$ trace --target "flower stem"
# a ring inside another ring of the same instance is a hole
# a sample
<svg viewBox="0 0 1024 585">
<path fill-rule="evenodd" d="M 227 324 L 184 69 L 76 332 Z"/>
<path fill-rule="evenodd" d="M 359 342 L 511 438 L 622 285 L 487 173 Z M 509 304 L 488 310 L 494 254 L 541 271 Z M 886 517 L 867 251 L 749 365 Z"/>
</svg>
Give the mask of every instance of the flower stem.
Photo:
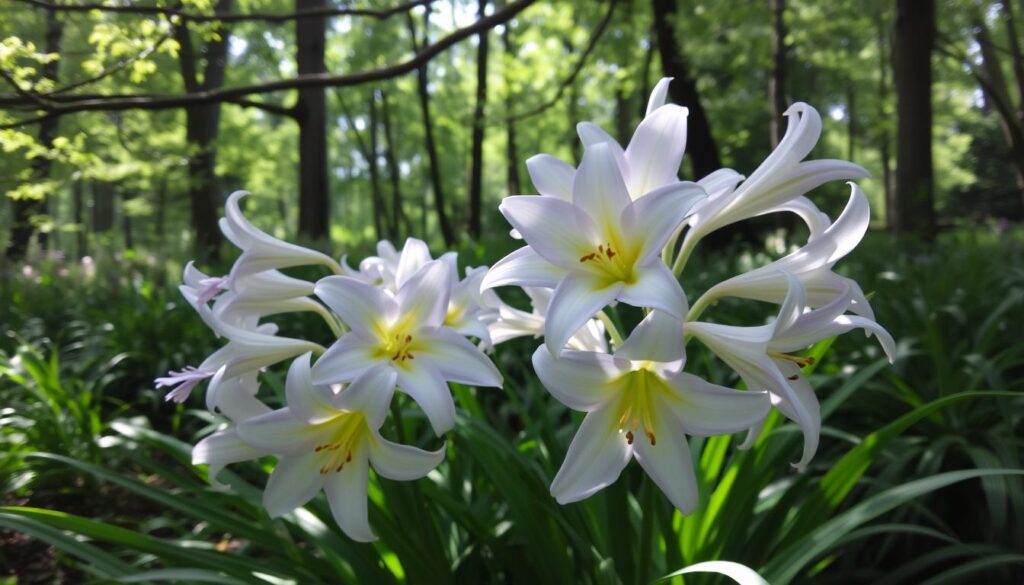
<svg viewBox="0 0 1024 585">
<path fill-rule="evenodd" d="M 598 319 L 605 325 L 606 330 L 611 338 L 614 347 L 622 346 L 623 340 L 621 333 L 615 323 L 607 313 L 603 310 L 597 314 Z"/>
<path fill-rule="evenodd" d="M 716 299 L 705 293 L 693 304 L 688 313 L 686 319 L 688 321 L 694 321 L 698 319 L 706 309 L 715 303 Z"/>
<path fill-rule="evenodd" d="M 672 269 L 675 276 L 679 278 L 683 271 L 686 264 L 696 245 L 700 238 L 688 238 L 683 241 L 682 246 L 672 265 Z"/>
</svg>

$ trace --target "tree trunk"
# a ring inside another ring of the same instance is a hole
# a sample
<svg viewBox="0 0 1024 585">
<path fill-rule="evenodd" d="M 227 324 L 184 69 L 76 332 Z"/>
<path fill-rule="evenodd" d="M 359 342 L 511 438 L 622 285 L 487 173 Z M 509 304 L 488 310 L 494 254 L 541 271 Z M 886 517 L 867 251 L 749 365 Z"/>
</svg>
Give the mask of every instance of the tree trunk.
<svg viewBox="0 0 1024 585">
<path fill-rule="evenodd" d="M 878 102 L 878 138 L 883 175 L 882 179 L 884 194 L 885 207 L 886 227 L 894 230 L 895 200 L 893 185 L 891 154 L 891 141 L 892 137 L 889 124 L 890 117 L 886 105 L 889 101 L 890 89 L 889 75 L 890 71 L 890 52 L 888 28 L 883 21 L 885 13 L 884 9 L 878 13 L 878 43 L 879 65 Z"/>
<path fill-rule="evenodd" d="M 690 76 L 689 69 L 674 29 L 677 18 L 676 0 L 652 0 L 655 33 L 664 76 L 675 78 L 668 88 L 672 101 L 689 109 L 687 136 L 687 152 L 693 168 L 693 178 L 698 179 L 722 167 L 717 145 L 714 140 L 707 115 L 701 103 L 695 80 Z"/>
<path fill-rule="evenodd" d="M 1009 44 L 1009 51 L 1011 56 L 1013 76 L 1015 81 L 1017 97 L 1016 118 L 1016 137 L 1007 136 L 1007 142 L 1010 149 L 1010 154 L 1015 171 L 1022 204 L 1024 204 L 1024 56 L 1020 45 L 1011 0 L 1001 0 L 1000 4 L 1002 8 Z M 1009 125 L 1004 124 L 1004 135 L 1010 131 Z"/>
<path fill-rule="evenodd" d="M 217 224 L 221 194 L 216 174 L 216 141 L 219 134 L 220 103 L 186 107 L 186 139 L 191 151 L 189 161 L 189 193 L 192 226 L 195 231 L 196 254 L 201 258 L 217 258 L 222 237 Z M 223 26 L 218 32 L 219 36 L 205 45 L 203 52 L 206 62 L 202 82 L 198 76 L 199 57 L 195 53 L 187 23 L 175 26 L 175 35 L 179 45 L 179 64 L 185 89 L 190 93 L 219 89 L 223 84 L 227 58 L 229 31 Z M 219 0 L 215 9 L 218 14 L 230 13 L 232 0 Z"/>
<path fill-rule="evenodd" d="M 108 232 L 113 228 L 114 220 L 114 193 L 112 184 L 104 181 L 96 181 L 92 183 L 93 201 L 93 233 L 100 233 Z"/>
<path fill-rule="evenodd" d="M 515 122 L 511 119 L 507 119 L 506 127 L 507 190 L 510 195 L 522 194 L 519 172 L 519 159 L 517 147 Z M 503 26 L 502 39 L 506 57 L 514 58 L 516 54 L 515 46 L 510 33 L 510 23 Z M 506 75 L 505 111 L 509 112 L 513 111 L 513 97 L 510 83 Z"/>
<path fill-rule="evenodd" d="M 616 130 L 615 135 L 620 144 L 627 145 L 631 137 L 630 110 L 631 101 L 630 96 L 626 95 L 621 82 L 615 91 L 615 107 L 614 111 L 615 125 Z"/>
<path fill-rule="evenodd" d="M 897 0 L 894 51 L 894 73 L 897 98 L 897 118 L 898 122 L 897 149 L 895 231 L 902 234 L 912 233 L 927 237 L 934 234 L 932 130 L 931 84 L 932 80 L 931 55 L 935 37 L 935 0 Z"/>
<path fill-rule="evenodd" d="M 489 30 L 485 30 L 478 35 L 476 101 L 473 116 L 471 155 L 472 159 L 471 165 L 469 203 L 469 233 L 473 239 L 478 240 L 481 234 L 483 147 L 485 124 L 484 117 L 487 99 L 487 66 L 489 47 Z M 478 20 L 486 17 L 486 10 L 487 0 L 478 0 Z"/>
<path fill-rule="evenodd" d="M 771 148 L 775 148 L 781 140 L 785 129 L 784 113 L 788 107 L 785 88 L 787 52 L 787 48 L 785 43 L 786 31 L 784 15 L 785 11 L 785 0 L 770 0 L 773 22 L 773 43 L 772 66 L 768 89 L 771 112 L 770 130 Z"/>
<path fill-rule="evenodd" d="M 48 192 L 40 199 L 28 199 L 24 198 L 11 200 L 12 216 L 12 225 L 10 239 L 5 255 L 11 259 L 22 259 L 27 251 L 32 237 L 35 233 L 35 228 L 32 223 L 33 216 L 47 213 L 48 203 L 46 198 L 54 194 Z M 60 53 L 63 30 L 63 25 L 59 19 L 56 11 L 48 9 L 46 13 L 46 53 Z M 38 144 L 47 149 L 51 149 L 57 134 L 59 123 L 59 116 L 40 121 L 37 139 Z M 53 162 L 48 156 L 38 156 L 31 161 L 31 175 L 33 181 L 43 181 L 49 177 Z M 55 85 L 58 78 L 60 60 L 55 60 L 43 65 L 42 77 L 53 81 Z M 41 232 L 38 235 L 40 245 L 45 245 L 45 234 Z"/>
<path fill-rule="evenodd" d="M 324 240 L 329 238 L 330 205 L 329 200 L 327 128 L 327 117 L 325 89 L 321 87 L 299 89 L 295 108 L 296 120 L 299 126 L 299 234 L 313 240 Z M 326 17 L 314 18 L 301 18 L 296 20 L 296 53 L 298 75 L 325 73 Z M 295 0 L 296 11 L 307 11 L 330 7 L 326 0 Z"/>
<path fill-rule="evenodd" d="M 129 207 L 127 204 L 133 196 L 126 191 L 122 191 L 122 229 L 124 240 L 124 249 L 130 249 L 134 248 L 134 244 L 132 219 L 130 215 L 127 211 Z"/>
<path fill-rule="evenodd" d="M 417 69 L 417 89 L 424 128 L 425 142 L 429 164 L 431 185 L 433 193 L 435 209 L 441 234 L 446 246 L 450 247 L 454 246 L 456 239 L 446 211 L 445 196 L 441 179 L 440 164 L 433 129 L 433 120 L 430 113 L 430 102 L 428 72 L 428 65 L 425 64 Z M 407 18 L 407 23 L 414 50 L 418 52 L 420 47 L 411 13 Z M 430 8 L 424 13 L 424 26 L 423 45 L 428 42 Z"/>
<path fill-rule="evenodd" d="M 387 143 L 387 147 L 384 154 L 388 168 L 392 191 L 391 220 L 390 232 L 392 240 L 397 243 L 401 237 L 401 227 L 404 225 L 407 234 L 411 232 L 411 226 L 403 208 L 403 200 L 400 188 L 400 169 L 395 151 L 397 147 L 393 126 L 391 122 L 390 108 L 386 93 L 380 89 L 381 105 L 381 118 Z"/>
<path fill-rule="evenodd" d="M 79 174 L 74 180 L 72 187 L 73 203 L 73 214 L 76 227 L 76 254 L 79 259 L 87 255 L 87 230 L 84 218 L 84 181 Z"/>
<path fill-rule="evenodd" d="M 387 231 L 391 223 L 387 217 L 384 199 L 381 187 L 378 163 L 378 154 L 379 150 L 377 134 L 378 118 L 376 106 L 376 89 L 370 91 L 369 112 L 369 131 L 370 139 L 367 153 L 371 183 L 375 231 L 379 240 L 392 237 Z"/>
</svg>

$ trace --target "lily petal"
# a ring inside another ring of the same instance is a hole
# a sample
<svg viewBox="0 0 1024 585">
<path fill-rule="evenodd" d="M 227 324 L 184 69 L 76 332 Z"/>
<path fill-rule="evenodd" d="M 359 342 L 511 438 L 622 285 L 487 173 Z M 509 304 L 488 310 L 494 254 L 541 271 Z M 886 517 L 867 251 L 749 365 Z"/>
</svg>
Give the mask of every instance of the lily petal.
<svg viewBox="0 0 1024 585">
<path fill-rule="evenodd" d="M 637 307 L 648 307 L 661 310 L 678 318 L 684 318 L 688 310 L 688 302 L 682 289 L 672 272 L 660 259 L 656 259 L 647 266 L 636 268 L 636 281 L 624 287 L 618 296 L 618 300 Z"/>
<path fill-rule="evenodd" d="M 275 518 L 290 512 L 311 500 L 324 487 L 324 478 L 319 472 L 316 454 L 312 448 L 290 457 L 284 457 L 279 460 L 269 479 L 263 494 L 263 506 L 271 517 Z"/>
<path fill-rule="evenodd" d="M 327 478 L 324 488 L 331 512 L 338 525 L 347 536 L 359 542 L 371 542 L 377 538 L 369 527 L 368 512 L 368 460 L 366 456 L 356 457 L 340 471 L 332 474 Z"/>
<path fill-rule="evenodd" d="M 378 429 L 383 423 L 392 398 L 397 380 L 395 369 L 386 365 L 378 365 L 366 371 L 336 395 L 333 402 L 336 409 L 355 412 L 361 412 L 367 420 L 367 425 L 372 429 Z"/>
<path fill-rule="evenodd" d="M 236 429 L 231 428 L 207 436 L 196 444 L 192 452 L 192 461 L 194 465 L 205 464 L 210 466 L 208 476 L 213 482 L 222 469 L 229 464 L 256 459 L 270 454 L 264 450 L 258 449 L 241 440 Z"/>
<path fill-rule="evenodd" d="M 312 445 L 317 441 L 316 428 L 297 418 L 289 408 L 282 408 L 242 422 L 238 424 L 238 433 L 240 438 L 251 446 L 273 453 L 284 454 L 300 454 L 307 451 L 313 453 Z"/>
<path fill-rule="evenodd" d="M 616 396 L 613 382 L 629 371 L 630 365 L 627 361 L 608 354 L 593 352 L 566 350 L 556 359 L 546 346 L 541 345 L 533 354 L 532 361 L 535 372 L 546 389 L 558 400 L 573 410 L 584 411 L 594 411 Z"/>
<path fill-rule="evenodd" d="M 659 188 L 645 195 L 626 208 L 621 215 L 622 232 L 641 239 L 642 243 L 636 262 L 643 265 L 659 254 L 671 236 L 696 205 L 706 197 L 705 193 L 697 184 L 689 182 L 678 182 Z"/>
<path fill-rule="evenodd" d="M 449 305 L 453 277 L 450 266 L 441 261 L 431 261 L 423 266 L 403 284 L 395 298 L 400 308 L 400 313 L 403 319 L 412 319 L 411 326 L 415 328 L 426 327 L 433 328 L 443 324 Z"/>
<path fill-rule="evenodd" d="M 534 186 L 539 194 L 564 200 L 571 201 L 572 195 L 572 184 L 576 171 L 574 167 L 553 156 L 545 154 L 538 154 L 527 159 L 526 166 Z"/>
<path fill-rule="evenodd" d="M 369 344 L 357 332 L 349 332 L 337 340 L 324 354 L 320 356 L 312 368 L 311 377 L 313 384 L 327 384 L 354 380 L 365 372 L 381 363 L 380 359 L 373 355 Z"/>
<path fill-rule="evenodd" d="M 666 103 L 667 95 L 670 83 L 674 78 L 670 77 L 666 77 L 659 80 L 655 87 L 652 91 L 650 95 L 645 116 L 649 116 Z"/>
<path fill-rule="evenodd" d="M 584 153 L 573 183 L 573 205 L 586 211 L 599 225 L 617 219 L 631 201 L 630 195 L 611 146 L 607 142 L 589 146 Z M 564 226 L 565 218 L 553 218 Z M 526 239 L 530 241 L 525 232 L 521 231 Z"/>
<path fill-rule="evenodd" d="M 463 336 L 448 328 L 443 327 L 437 329 L 426 343 L 426 350 L 419 353 L 432 362 L 446 379 L 453 382 L 477 386 L 502 387 L 502 376 L 491 360 Z"/>
<path fill-rule="evenodd" d="M 436 366 L 422 360 L 406 361 L 404 366 L 396 369 L 398 375 L 397 382 L 398 386 L 416 402 L 425 413 L 436 435 L 440 436 L 453 428 L 455 416 L 455 407 L 447 384 L 443 376 Z"/>
<path fill-rule="evenodd" d="M 634 329 L 624 343 L 615 350 L 615 356 L 633 361 L 650 361 L 663 363 L 678 362 L 678 366 L 681 370 L 686 357 L 682 320 L 667 313 L 655 310 L 648 314 Z"/>
<path fill-rule="evenodd" d="M 560 504 L 567 504 L 587 498 L 615 481 L 621 473 L 630 459 L 633 450 L 615 427 L 616 420 L 614 408 L 604 408 L 588 413 L 584 419 L 568 450 L 565 459 L 550 488 L 551 493 Z"/>
<path fill-rule="evenodd" d="M 314 293 L 335 312 L 354 331 L 366 336 L 373 336 L 378 328 L 381 320 L 392 322 L 398 314 L 398 303 L 378 288 L 346 276 L 330 276 L 317 281 Z"/>
<path fill-rule="evenodd" d="M 405 481 L 418 479 L 425 476 L 444 460 L 446 450 L 445 445 L 434 451 L 428 451 L 406 445 L 398 444 L 377 436 L 375 440 L 370 441 L 370 460 L 375 471 L 380 475 L 388 479 Z"/>
<path fill-rule="evenodd" d="M 578 267 L 580 257 L 590 251 L 599 239 L 593 220 L 580 208 L 572 203 L 551 197 L 525 196 L 511 196 L 505 198 L 499 207 L 500 211 L 536 252 L 551 263 L 571 269 Z"/>
<path fill-rule="evenodd" d="M 624 288 L 620 283 L 604 284 L 588 273 L 569 274 L 555 289 L 546 317 L 545 328 L 545 342 L 552 355 L 558 355 L 570 337 L 600 310 L 616 298 Z"/>
<path fill-rule="evenodd" d="M 678 181 L 678 175 L 686 144 L 688 111 L 685 107 L 669 104 L 660 107 L 645 117 L 636 130 L 625 152 L 625 157 L 630 169 L 628 189 L 633 199 L 639 199 L 645 194 L 656 189 Z"/>
<path fill-rule="evenodd" d="M 337 410 L 332 404 L 335 395 L 327 385 L 314 385 L 311 378 L 310 363 L 311 353 L 306 353 L 293 360 L 288 372 L 286 380 L 286 400 L 289 408 L 294 415 L 301 420 L 314 425 L 338 416 Z"/>
<path fill-rule="evenodd" d="M 707 436 L 736 433 L 754 426 L 761 422 L 770 410 L 771 403 L 766 392 L 736 390 L 709 383 L 699 377 L 686 373 L 680 373 L 665 380 L 675 392 L 672 400 L 666 401 L 666 405 L 674 414 L 688 435 Z"/>
<path fill-rule="evenodd" d="M 687 439 L 679 422 L 664 408 L 652 413 L 657 430 L 657 445 L 641 437 L 636 440 L 634 446 L 634 453 L 638 462 L 676 508 L 686 515 L 693 512 L 698 504 L 698 495 L 696 479 Z"/>
<path fill-rule="evenodd" d="M 481 284 L 482 289 L 486 290 L 500 286 L 512 285 L 528 287 L 554 288 L 567 272 L 565 268 L 555 265 L 539 255 L 529 246 L 525 246 L 514 251 L 506 256 L 489 269 Z"/>
<path fill-rule="evenodd" d="M 415 238 L 407 238 L 399 258 L 395 276 L 396 286 L 401 287 L 414 274 L 423 266 L 432 260 L 427 244 L 423 241 Z"/>
</svg>

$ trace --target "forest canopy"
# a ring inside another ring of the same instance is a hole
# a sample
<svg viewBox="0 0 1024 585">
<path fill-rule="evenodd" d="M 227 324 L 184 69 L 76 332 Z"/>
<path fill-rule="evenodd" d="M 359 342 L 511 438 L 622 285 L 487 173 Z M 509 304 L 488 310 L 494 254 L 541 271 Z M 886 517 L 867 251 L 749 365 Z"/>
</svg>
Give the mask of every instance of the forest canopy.
<svg viewBox="0 0 1024 585">
<path fill-rule="evenodd" d="M 935 210 L 928 224 L 946 225 L 992 217 L 1012 219 L 1022 217 L 1022 101 L 1024 73 L 1012 2 L 938 2 L 933 15 L 914 3 L 868 2 L 697 2 L 686 0 L 586 2 L 464 1 L 359 2 L 251 0 L 114 1 L 12 0 L 0 7 L 0 145 L 4 151 L 1 187 L 10 202 L 3 219 L 9 256 L 19 256 L 32 238 L 86 255 L 91 241 L 159 247 L 185 238 L 210 251 L 220 242 L 215 219 L 229 191 L 250 189 L 260 212 L 279 234 L 358 245 L 383 237 L 415 236 L 447 244 L 504 228 L 494 206 L 506 194 L 533 193 L 522 161 L 541 151 L 576 160 L 576 120 L 594 120 L 624 140 L 642 117 L 647 94 L 661 75 L 676 77 L 672 96 L 691 111 L 688 155 L 682 177 L 694 179 L 719 166 L 751 170 L 777 140 L 784 108 L 795 100 L 810 103 L 824 113 L 826 139 L 817 155 L 856 160 L 872 173 L 862 184 L 872 203 L 874 225 L 897 227 L 898 157 L 900 120 L 919 113 L 919 106 L 898 112 L 900 93 L 917 91 L 929 103 L 932 158 L 928 171 L 909 158 L 904 167 L 935 185 L 917 206 Z M 921 72 L 912 50 L 898 51 L 900 45 L 923 46 L 930 77 L 894 75 L 894 67 Z M 842 189 L 822 194 L 840 206 Z"/>
</svg>

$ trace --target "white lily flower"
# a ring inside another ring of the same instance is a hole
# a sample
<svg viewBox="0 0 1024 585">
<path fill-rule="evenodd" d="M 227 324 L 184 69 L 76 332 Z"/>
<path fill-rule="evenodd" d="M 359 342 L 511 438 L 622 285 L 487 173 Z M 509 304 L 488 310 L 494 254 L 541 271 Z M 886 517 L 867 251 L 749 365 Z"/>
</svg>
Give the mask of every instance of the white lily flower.
<svg viewBox="0 0 1024 585">
<path fill-rule="evenodd" d="M 686 435 L 705 436 L 734 433 L 756 424 L 766 415 L 770 407 L 767 393 L 735 390 L 715 385 L 681 371 L 685 357 L 682 321 L 655 310 L 641 322 L 614 355 L 595 352 L 565 351 L 558 359 L 543 345 L 533 355 L 534 368 L 546 388 L 561 402 L 570 408 L 587 413 L 551 486 L 551 493 L 562 504 L 582 500 L 614 482 L 633 456 L 674 505 L 684 513 L 691 513 L 698 504 L 697 486 Z"/>
<path fill-rule="evenodd" d="M 248 418 L 234 427 L 206 438 L 193 449 L 193 463 L 204 463 L 219 468 L 226 464 L 273 454 L 279 459 L 263 494 L 263 503 L 271 517 L 278 517 L 303 505 L 323 490 L 338 526 L 352 539 L 366 543 L 376 539 L 368 523 L 367 492 L 370 464 L 378 475 L 393 480 L 410 480 L 423 477 L 444 459 L 444 447 L 432 452 L 390 442 L 379 435 L 379 429 L 385 418 L 395 379 L 394 371 L 376 369 L 366 372 L 337 395 L 328 386 L 317 386 L 311 383 L 309 357 L 307 353 L 293 361 L 286 382 L 287 407 Z"/>
<path fill-rule="evenodd" d="M 486 323 L 493 319 L 494 310 L 483 306 L 480 290 L 480 282 L 486 272 L 486 267 L 467 267 L 464 279 L 458 280 L 457 254 L 449 251 L 437 259 L 449 266 L 451 271 L 451 294 L 445 324 L 463 335 L 477 337 L 486 346 L 490 344 Z M 428 247 L 424 241 L 408 237 L 401 252 L 397 252 L 392 244 L 385 240 L 379 241 L 377 247 L 379 256 L 366 258 L 360 264 L 359 270 L 346 269 L 346 275 L 395 293 L 422 267 L 433 260 Z"/>
<path fill-rule="evenodd" d="M 545 316 L 549 307 L 553 290 L 534 287 L 521 288 L 531 300 L 532 311 L 528 313 L 506 304 L 492 290 L 484 291 L 485 303 L 497 309 L 493 319 L 488 325 L 490 340 L 494 346 L 512 339 L 525 336 L 541 337 L 544 331 Z M 591 319 L 568 340 L 567 349 L 608 353 L 608 347 L 604 324 L 596 319 Z"/>
<path fill-rule="evenodd" d="M 342 273 L 342 269 L 336 261 L 323 253 L 277 239 L 253 226 L 242 214 L 239 205 L 239 200 L 249 194 L 244 191 L 236 191 L 230 195 L 225 205 L 225 217 L 220 220 L 219 225 L 226 238 L 243 251 L 242 255 L 235 261 L 230 277 L 232 281 L 247 275 L 268 270 L 307 265 L 324 265 L 337 274 Z"/>
<path fill-rule="evenodd" d="M 615 300 L 636 306 L 660 309 L 679 318 L 686 314 L 687 302 L 679 283 L 659 257 L 661 249 L 695 204 L 705 196 L 703 190 L 693 183 L 676 183 L 647 194 L 635 201 L 631 199 L 611 147 L 604 142 L 588 148 L 573 181 L 573 202 L 552 197 L 518 196 L 506 197 L 499 208 L 508 221 L 522 234 L 528 245 L 508 255 L 491 268 L 483 282 L 484 289 L 505 285 L 532 286 L 555 289 L 545 324 L 545 340 L 553 354 L 563 348 L 569 338 L 606 305 Z"/>
<path fill-rule="evenodd" d="M 821 117 L 813 107 L 797 101 L 784 114 L 789 117 L 787 130 L 780 144 L 751 175 L 734 189 L 724 191 L 715 197 L 710 197 L 697 208 L 689 220 L 690 229 L 684 238 L 680 258 L 684 260 L 699 240 L 709 233 L 727 225 L 762 214 L 786 204 L 828 181 L 856 179 L 869 176 L 863 168 L 850 162 L 826 159 L 803 161 L 818 141 L 821 131 Z"/>
<path fill-rule="evenodd" d="M 741 376 L 748 388 L 768 391 L 774 405 L 788 418 L 798 424 L 804 435 L 803 454 L 794 467 L 803 470 L 817 451 L 821 425 L 819 401 L 799 368 L 813 363 L 813 359 L 794 356 L 789 352 L 801 350 L 825 338 L 859 328 L 877 336 L 891 361 L 894 357 L 895 345 L 891 336 L 874 321 L 863 317 L 844 315 L 854 296 L 852 287 L 829 303 L 815 310 L 808 310 L 807 295 L 800 281 L 794 275 L 783 273 L 782 277 L 790 287 L 776 319 L 767 325 L 752 327 L 731 326 L 702 322 L 687 322 L 687 331 L 699 340 Z"/>
<path fill-rule="evenodd" d="M 678 181 L 678 174 L 685 148 L 688 110 L 684 107 L 666 103 L 668 86 L 673 78 L 663 78 L 658 82 L 650 96 L 645 117 L 635 131 L 626 149 L 622 148 L 615 139 L 597 125 L 589 122 L 580 123 L 577 127 L 579 137 L 584 146 L 588 148 L 596 144 L 608 143 L 618 163 L 631 198 L 635 200 L 647 193 Z M 534 185 L 540 195 L 571 201 L 576 168 L 551 155 L 541 154 L 532 157 L 526 161 L 527 169 Z"/>
<path fill-rule="evenodd" d="M 796 204 L 808 217 L 812 238 L 808 244 L 779 260 L 724 281 L 712 287 L 694 305 L 695 311 L 720 298 L 731 296 L 781 304 L 789 291 L 788 275 L 795 276 L 805 288 L 809 307 L 816 308 L 828 304 L 839 297 L 849 295 L 849 310 L 870 319 L 875 318 L 868 301 L 857 283 L 833 272 L 834 265 L 853 250 L 862 239 L 869 225 L 870 212 L 867 198 L 857 184 L 850 183 L 851 195 L 848 204 L 836 222 L 821 230 L 819 213 L 810 202 Z"/>
<path fill-rule="evenodd" d="M 439 261 L 432 261 L 422 267 L 406 281 L 396 294 L 366 284 L 350 277 L 338 276 L 326 277 L 316 284 L 316 293 L 351 329 L 329 348 L 317 361 L 313 369 L 313 380 L 319 384 L 352 381 L 369 371 L 381 369 L 392 372 L 396 377 L 397 385 L 420 405 L 438 436 L 454 426 L 454 404 L 447 385 L 448 381 L 479 386 L 501 386 L 502 376 L 488 358 L 463 336 L 444 325 L 451 294 L 451 266 Z"/>
</svg>

